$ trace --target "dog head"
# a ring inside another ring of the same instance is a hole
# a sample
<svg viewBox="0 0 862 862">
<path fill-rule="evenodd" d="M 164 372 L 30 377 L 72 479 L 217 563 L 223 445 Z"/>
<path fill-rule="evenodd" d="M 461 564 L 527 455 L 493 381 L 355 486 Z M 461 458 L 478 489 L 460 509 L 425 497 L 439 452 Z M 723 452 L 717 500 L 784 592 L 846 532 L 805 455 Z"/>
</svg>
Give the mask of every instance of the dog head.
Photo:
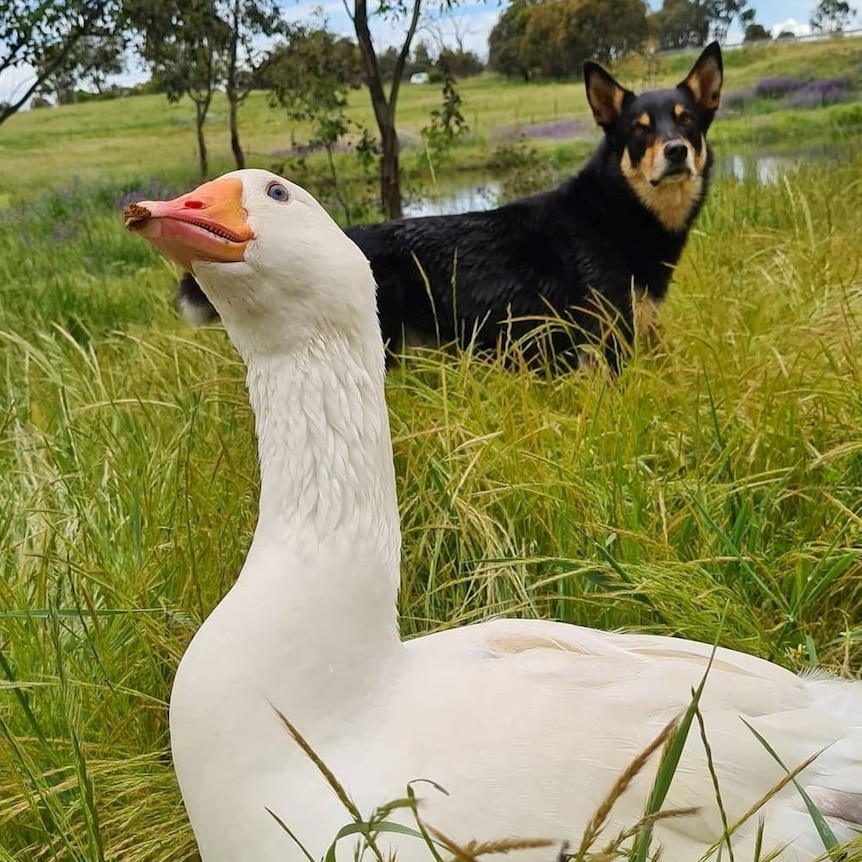
<svg viewBox="0 0 862 862">
<path fill-rule="evenodd" d="M 649 91 L 638 95 L 622 86 L 597 63 L 587 61 L 584 68 L 587 97 L 594 116 L 619 161 L 620 172 L 635 194 L 667 230 L 679 231 L 687 226 L 704 189 L 704 175 L 710 162 L 706 134 L 719 106 L 723 72 L 719 43 L 715 42 L 705 48 L 685 79 L 672 89 Z"/>
</svg>

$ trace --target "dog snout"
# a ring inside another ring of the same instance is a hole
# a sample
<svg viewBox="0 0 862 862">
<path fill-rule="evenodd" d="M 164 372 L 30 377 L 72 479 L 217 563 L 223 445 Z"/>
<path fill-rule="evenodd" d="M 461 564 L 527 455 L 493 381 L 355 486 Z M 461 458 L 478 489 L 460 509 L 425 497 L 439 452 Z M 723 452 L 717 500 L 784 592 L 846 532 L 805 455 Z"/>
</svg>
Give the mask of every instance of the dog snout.
<svg viewBox="0 0 862 862">
<path fill-rule="evenodd" d="M 680 141 L 670 141 L 665 144 L 663 149 L 664 155 L 668 162 L 674 164 L 680 164 L 686 161 L 688 150 L 686 144 Z"/>
</svg>

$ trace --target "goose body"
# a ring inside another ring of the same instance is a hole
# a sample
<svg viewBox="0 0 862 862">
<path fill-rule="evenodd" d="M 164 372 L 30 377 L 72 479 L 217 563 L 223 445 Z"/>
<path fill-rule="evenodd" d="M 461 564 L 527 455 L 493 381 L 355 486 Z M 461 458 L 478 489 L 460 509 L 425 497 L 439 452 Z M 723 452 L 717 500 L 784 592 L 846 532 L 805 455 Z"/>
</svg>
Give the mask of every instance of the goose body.
<svg viewBox="0 0 862 862">
<path fill-rule="evenodd" d="M 401 642 L 396 611 L 400 534 L 373 277 L 363 255 L 303 189 L 263 170 L 237 171 L 170 202 L 144 202 L 127 210 L 127 224 L 194 274 L 221 315 L 228 333 L 247 365 L 247 384 L 256 422 L 261 472 L 260 517 L 239 579 L 195 635 L 178 668 L 170 706 L 171 744 L 180 787 L 204 862 L 280 862 L 307 858 L 271 815 L 278 815 L 314 859 L 320 859 L 349 816 L 321 774 L 275 713 L 280 710 L 329 768 L 363 814 L 405 794 L 408 783 L 426 778 L 445 788 L 447 796 L 427 784 L 415 784 L 423 820 L 461 843 L 527 837 L 577 844 L 589 817 L 633 759 L 689 703 L 710 662 L 711 646 L 673 638 L 604 632 L 548 621 L 496 620 Z M 862 826 L 862 683 L 821 676 L 804 677 L 740 652 L 718 649 L 700 703 L 727 819 L 732 824 L 786 774 L 744 723 L 759 731 L 789 769 L 824 750 L 798 777 L 840 840 L 850 840 Z M 698 807 L 696 813 L 659 822 L 654 830 L 665 860 L 695 862 L 722 838 L 722 821 L 700 734 L 694 727 L 664 807 Z M 784 860 L 814 860 L 825 850 L 800 795 L 791 783 L 762 808 L 764 852 L 780 848 Z M 641 818 L 654 774 L 654 765 L 642 771 L 614 806 L 606 830 L 607 838 Z M 430 859 L 428 850 L 416 837 L 382 835 L 380 845 L 408 862 Z M 753 860 L 759 825 L 755 816 L 732 835 L 736 859 Z M 546 847 L 516 851 L 518 860 L 548 862 L 557 851 Z M 349 838 L 340 844 L 339 859 L 353 856 Z M 412 816 L 398 811 L 390 816 L 412 826 Z"/>
</svg>

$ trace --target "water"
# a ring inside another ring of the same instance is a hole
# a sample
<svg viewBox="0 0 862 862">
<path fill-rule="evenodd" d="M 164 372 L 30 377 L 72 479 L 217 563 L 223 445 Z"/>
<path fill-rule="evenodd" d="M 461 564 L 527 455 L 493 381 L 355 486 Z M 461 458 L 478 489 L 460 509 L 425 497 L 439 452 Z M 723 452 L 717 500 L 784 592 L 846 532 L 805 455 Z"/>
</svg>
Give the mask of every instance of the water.
<svg viewBox="0 0 862 862">
<path fill-rule="evenodd" d="M 769 185 L 778 182 L 785 176 L 795 170 L 799 162 L 797 158 L 779 155 L 732 154 L 721 159 L 718 164 L 718 173 L 731 176 L 739 180 L 753 178 L 761 185 Z"/>
<path fill-rule="evenodd" d="M 740 180 L 755 179 L 758 184 L 765 185 L 773 184 L 794 173 L 801 163 L 812 160 L 837 159 L 847 155 L 848 148 L 835 144 L 784 149 L 775 152 L 761 151 L 750 151 L 724 154 L 720 153 L 716 159 L 715 174 L 718 178 L 731 177 Z M 405 201 L 404 215 L 409 217 L 420 216 L 454 214 L 492 209 L 500 204 L 503 185 L 502 179 L 482 175 L 465 177 L 456 175 L 439 183 L 433 188 L 420 196 L 416 195 Z"/>
<path fill-rule="evenodd" d="M 783 149 L 773 152 L 760 152 L 752 150 L 744 153 L 733 153 L 718 156 L 716 168 L 718 175 L 731 176 L 739 180 L 755 179 L 758 184 L 765 185 L 773 184 L 794 173 L 801 164 L 813 162 L 835 160 L 848 157 L 849 147 L 839 144 L 820 144 Z"/>
<path fill-rule="evenodd" d="M 421 196 L 412 197 L 404 202 L 404 217 L 455 214 L 492 209 L 500 203 L 502 181 L 494 178 L 482 178 L 466 179 L 461 175 L 442 182 Z"/>
</svg>

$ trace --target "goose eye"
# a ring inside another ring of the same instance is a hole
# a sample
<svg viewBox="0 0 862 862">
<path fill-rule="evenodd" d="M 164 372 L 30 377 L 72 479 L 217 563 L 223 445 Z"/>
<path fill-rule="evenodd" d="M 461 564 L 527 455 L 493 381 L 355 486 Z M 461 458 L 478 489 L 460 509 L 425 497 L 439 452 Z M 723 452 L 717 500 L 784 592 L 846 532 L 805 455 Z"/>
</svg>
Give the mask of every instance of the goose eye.
<svg viewBox="0 0 862 862">
<path fill-rule="evenodd" d="M 290 196 L 286 187 L 280 183 L 276 182 L 272 182 L 267 186 L 266 193 L 270 198 L 278 202 L 287 202 Z"/>
</svg>

